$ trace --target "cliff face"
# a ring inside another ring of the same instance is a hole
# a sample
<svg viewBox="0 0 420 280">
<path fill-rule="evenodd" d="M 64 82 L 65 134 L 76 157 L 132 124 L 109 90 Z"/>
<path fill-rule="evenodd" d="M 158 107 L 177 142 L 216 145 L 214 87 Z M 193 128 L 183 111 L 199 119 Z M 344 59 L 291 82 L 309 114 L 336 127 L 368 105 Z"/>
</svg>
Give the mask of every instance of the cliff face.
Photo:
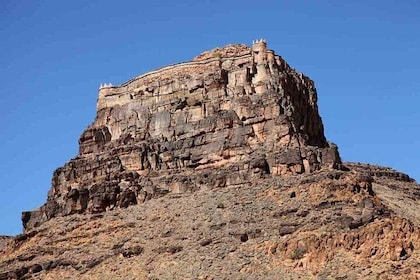
<svg viewBox="0 0 420 280">
<path fill-rule="evenodd" d="M 189 62 L 162 68 L 137 77 L 119 86 L 100 85 L 96 119 L 81 136 L 79 141 L 80 149 L 78 156 L 54 172 L 51 189 L 46 204 L 36 211 L 24 212 L 22 218 L 25 229 L 30 229 L 55 216 L 86 212 L 95 213 L 118 207 L 126 207 L 170 192 L 174 193 L 194 191 L 199 189 L 249 185 L 253 180 L 267 176 L 284 176 L 311 172 L 324 168 L 338 168 L 341 163 L 337 148 L 326 141 L 322 123 L 317 106 L 317 94 L 313 81 L 293 69 L 280 57 L 266 47 L 265 40 L 255 42 L 251 47 L 243 45 L 231 45 L 203 53 Z"/>
<path fill-rule="evenodd" d="M 407 175 L 388 168 L 358 163 L 342 163 L 336 147 L 326 141 L 318 112 L 316 91 L 312 81 L 289 67 L 283 59 L 267 49 L 264 41 L 258 41 L 251 46 L 232 45 L 206 52 L 189 62 L 163 68 L 135 78 L 119 86 L 100 85 L 96 120 L 81 134 L 79 155 L 54 172 L 47 202 L 37 210 L 23 213 L 24 233 L 15 237 L 0 237 L 0 279 L 318 279 L 420 279 L 420 253 L 420 189 L 418 184 Z"/>
</svg>

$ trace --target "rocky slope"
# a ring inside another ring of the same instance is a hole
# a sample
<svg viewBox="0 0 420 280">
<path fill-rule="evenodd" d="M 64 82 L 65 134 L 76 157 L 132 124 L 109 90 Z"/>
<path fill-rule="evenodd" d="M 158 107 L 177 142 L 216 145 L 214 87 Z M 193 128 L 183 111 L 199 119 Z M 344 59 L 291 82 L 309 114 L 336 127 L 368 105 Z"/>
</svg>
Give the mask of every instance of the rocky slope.
<svg viewBox="0 0 420 280">
<path fill-rule="evenodd" d="M 99 214 L 77 214 L 51 219 L 35 229 L 14 238 L 4 249 L 5 253 L 0 256 L 0 279 L 418 279 L 420 264 L 420 237 L 417 220 L 411 220 L 410 210 L 419 209 L 420 196 L 417 184 L 401 173 L 382 168 L 349 164 L 350 171 L 320 170 L 308 175 L 274 176 L 261 179 L 248 186 L 236 186 L 216 189 L 211 191 L 203 189 L 192 193 L 172 194 L 124 209 L 119 208 Z M 403 198 L 391 192 L 403 193 L 410 204 L 393 205 Z M 388 193 L 390 200 L 382 200 L 383 193 Z"/>
<path fill-rule="evenodd" d="M 317 107 L 317 96 L 313 81 L 290 67 L 261 40 L 248 47 L 244 45 L 231 45 L 203 53 L 189 62 L 162 68 L 137 77 L 119 86 L 100 85 L 97 107 L 97 117 L 79 139 L 80 152 L 74 159 L 55 171 L 46 204 L 34 211 L 24 212 L 22 216 L 25 232 L 15 238 L 5 237 L 0 239 L 0 279 L 418 279 L 420 275 L 420 244 L 419 185 L 406 175 L 388 168 L 357 163 L 342 163 L 336 146 L 326 141 Z"/>
</svg>

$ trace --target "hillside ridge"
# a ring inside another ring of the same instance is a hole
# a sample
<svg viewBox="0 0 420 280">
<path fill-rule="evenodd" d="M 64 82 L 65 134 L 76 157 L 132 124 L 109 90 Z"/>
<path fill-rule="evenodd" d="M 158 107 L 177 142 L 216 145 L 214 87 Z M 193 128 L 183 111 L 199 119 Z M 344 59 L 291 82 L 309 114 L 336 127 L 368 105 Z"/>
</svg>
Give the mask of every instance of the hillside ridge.
<svg viewBox="0 0 420 280">
<path fill-rule="evenodd" d="M 17 236 L 0 236 L 0 279 L 361 279 L 420 279 L 420 273 L 420 186 L 410 176 L 390 168 L 361 163 L 342 162 L 337 146 L 326 139 L 317 104 L 318 95 L 313 81 L 289 66 L 285 60 L 268 48 L 266 41 L 261 39 L 250 45 L 234 44 L 204 52 L 189 62 L 167 66 L 138 76 L 120 85 L 100 84 L 95 120 L 79 137 L 79 154 L 54 171 L 46 203 L 36 210 L 22 212 L 23 233 Z"/>
</svg>

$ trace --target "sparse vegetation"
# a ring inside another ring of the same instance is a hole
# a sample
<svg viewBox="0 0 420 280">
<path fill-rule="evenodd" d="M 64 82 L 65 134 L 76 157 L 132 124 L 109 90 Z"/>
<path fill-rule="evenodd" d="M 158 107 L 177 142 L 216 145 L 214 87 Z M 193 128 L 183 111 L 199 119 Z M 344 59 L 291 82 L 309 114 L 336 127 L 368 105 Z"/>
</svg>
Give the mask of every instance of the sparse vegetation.
<svg viewBox="0 0 420 280">
<path fill-rule="evenodd" d="M 294 250 L 291 255 L 291 259 L 293 260 L 297 260 L 303 258 L 303 257 L 307 252 L 308 251 L 304 248 L 298 248 Z"/>
</svg>

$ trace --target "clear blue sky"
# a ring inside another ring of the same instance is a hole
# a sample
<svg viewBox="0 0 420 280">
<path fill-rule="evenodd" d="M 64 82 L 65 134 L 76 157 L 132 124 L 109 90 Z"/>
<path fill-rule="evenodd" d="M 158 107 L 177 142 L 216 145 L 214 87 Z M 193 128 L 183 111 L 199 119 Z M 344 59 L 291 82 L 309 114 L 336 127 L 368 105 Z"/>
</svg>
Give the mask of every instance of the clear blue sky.
<svg viewBox="0 0 420 280">
<path fill-rule="evenodd" d="M 420 2 L 415 0 L 327 1 L 221 1 L 82 1 L 2 0 L 0 7 L 0 92 L 1 96 L 0 125 L 1 136 L 0 147 L 0 234 L 17 234 L 21 232 L 20 211 L 33 209 L 45 202 L 54 169 L 61 166 L 77 154 L 79 135 L 94 120 L 98 85 L 104 82 L 121 83 L 137 75 L 164 65 L 189 60 L 200 52 L 230 43 L 251 43 L 253 39 L 266 38 L 269 47 L 285 58 L 290 65 L 315 80 L 318 90 L 320 111 L 328 139 L 338 144 L 343 159 L 393 167 L 419 180 L 420 134 Z"/>
</svg>

